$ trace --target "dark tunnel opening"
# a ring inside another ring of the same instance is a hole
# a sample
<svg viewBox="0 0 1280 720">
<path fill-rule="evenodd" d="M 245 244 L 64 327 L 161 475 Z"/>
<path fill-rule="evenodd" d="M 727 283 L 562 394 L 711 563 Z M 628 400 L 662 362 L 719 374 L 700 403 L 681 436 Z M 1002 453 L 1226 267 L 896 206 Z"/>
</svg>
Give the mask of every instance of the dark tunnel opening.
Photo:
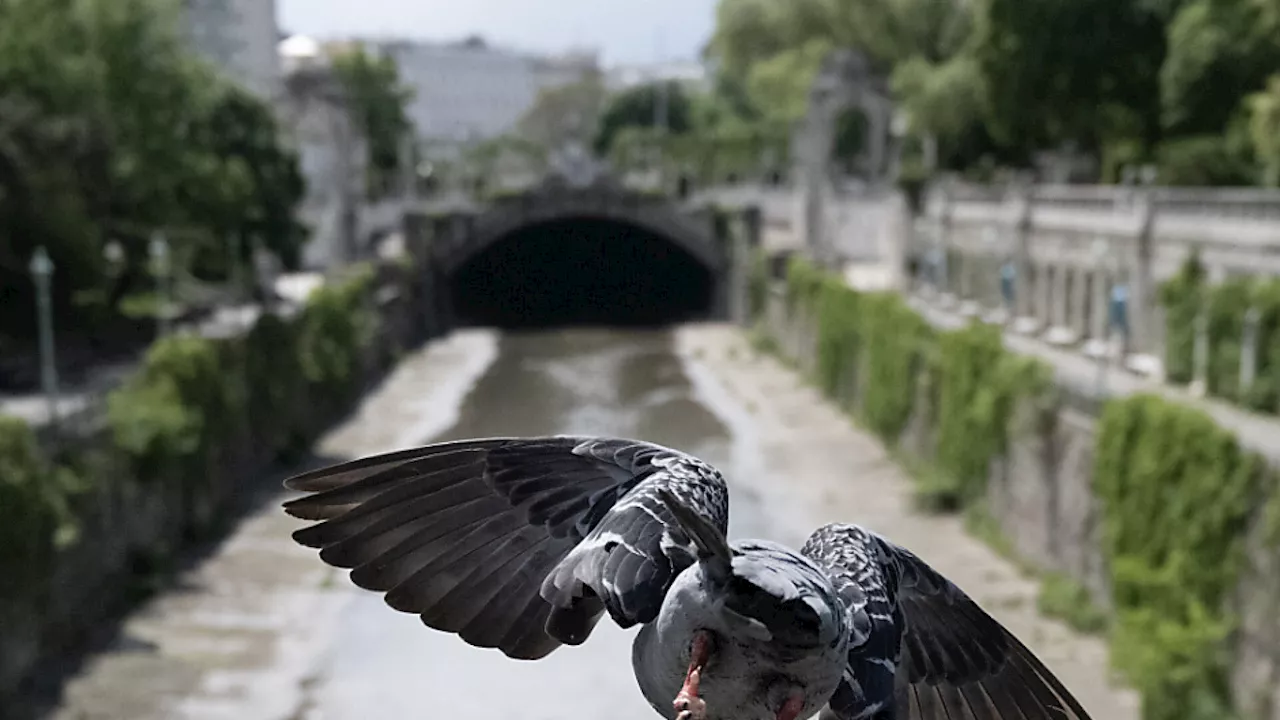
<svg viewBox="0 0 1280 720">
<path fill-rule="evenodd" d="M 660 326 L 710 317 L 713 308 L 716 280 L 712 270 L 669 238 L 625 222 L 600 218 L 569 218 L 525 227 L 499 239 L 458 267 L 451 279 L 451 298 L 455 319 L 462 325 L 523 329 L 581 325 L 606 326 Z"/>
</svg>

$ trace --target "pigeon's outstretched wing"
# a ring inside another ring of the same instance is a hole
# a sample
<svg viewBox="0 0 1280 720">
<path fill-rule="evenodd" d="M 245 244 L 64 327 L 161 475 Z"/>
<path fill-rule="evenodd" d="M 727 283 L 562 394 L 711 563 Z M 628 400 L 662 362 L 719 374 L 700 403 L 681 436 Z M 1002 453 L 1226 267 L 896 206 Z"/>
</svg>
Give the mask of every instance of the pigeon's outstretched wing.
<svg viewBox="0 0 1280 720">
<path fill-rule="evenodd" d="M 499 649 L 515 659 L 540 659 L 562 644 L 581 644 L 606 610 L 623 628 L 653 620 L 675 575 L 695 561 L 696 549 L 657 494 L 661 488 L 724 533 L 727 522 L 728 498 L 724 480 L 716 469 L 692 456 L 653 444 L 614 438 L 547 437 L 482 439 L 443 443 L 367 458 L 295 476 L 285 486 L 312 494 L 285 503 L 289 515 L 321 522 L 293 533 L 296 542 L 319 549 L 326 564 L 349 569 L 356 586 L 385 593 L 386 603 L 398 610 L 418 614 L 427 626 L 456 634 L 471 645 Z"/>
<path fill-rule="evenodd" d="M 1090 720 L 1087 713 L 1063 685 L 1028 648 L 956 586 L 912 553 L 869 531 L 854 525 L 829 525 L 819 529 L 808 539 L 801 552 L 824 565 L 836 582 L 837 590 L 852 613 L 853 637 L 846 676 L 823 714 L 823 720 L 865 718 L 884 720 Z"/>
</svg>

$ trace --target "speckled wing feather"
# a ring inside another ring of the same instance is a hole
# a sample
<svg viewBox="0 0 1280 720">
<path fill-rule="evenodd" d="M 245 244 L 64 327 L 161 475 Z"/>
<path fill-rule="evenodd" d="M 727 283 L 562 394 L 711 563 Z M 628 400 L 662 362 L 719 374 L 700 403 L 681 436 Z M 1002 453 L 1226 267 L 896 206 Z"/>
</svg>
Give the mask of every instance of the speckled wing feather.
<svg viewBox="0 0 1280 720">
<path fill-rule="evenodd" d="M 654 619 L 672 579 L 696 559 L 695 549 L 656 494 L 661 487 L 724 532 L 727 524 L 728 498 L 723 478 L 713 467 L 687 454 L 652 444 L 624 439 L 577 437 L 479 439 L 444 443 L 371 457 L 302 474 L 286 480 L 286 486 L 309 494 L 284 504 L 289 515 L 321 522 L 293 533 L 298 543 L 319 549 L 323 562 L 351 570 L 351 581 L 363 588 L 384 593 L 391 608 L 420 615 L 426 626 L 457 634 L 471 645 L 495 648 L 516 659 L 538 659 L 562 645 L 583 643 L 606 610 L 623 628 Z"/>
<path fill-rule="evenodd" d="M 814 532 L 801 551 L 826 566 L 832 574 L 838 591 L 853 615 L 854 636 L 846 676 L 824 712 L 823 718 L 890 720 L 1089 720 L 1089 715 L 1063 685 L 1028 648 L 956 586 L 912 553 L 869 531 L 853 525 L 828 525 Z"/>
</svg>

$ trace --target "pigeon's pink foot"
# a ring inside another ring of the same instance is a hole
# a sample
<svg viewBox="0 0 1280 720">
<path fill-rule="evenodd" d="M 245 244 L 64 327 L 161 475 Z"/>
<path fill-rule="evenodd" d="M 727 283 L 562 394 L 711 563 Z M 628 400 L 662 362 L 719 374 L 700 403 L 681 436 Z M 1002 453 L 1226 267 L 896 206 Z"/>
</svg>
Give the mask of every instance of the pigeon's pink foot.
<svg viewBox="0 0 1280 720">
<path fill-rule="evenodd" d="M 804 706 L 804 695 L 799 691 L 793 691 L 777 714 L 777 720 L 796 720 Z"/>
<path fill-rule="evenodd" d="M 691 660 L 684 684 L 673 703 L 673 707 L 677 715 L 677 720 L 706 720 L 706 702 L 699 697 L 699 688 L 702 671 L 710 657 L 711 641 L 710 634 L 704 630 L 695 633 L 691 648 Z"/>
</svg>

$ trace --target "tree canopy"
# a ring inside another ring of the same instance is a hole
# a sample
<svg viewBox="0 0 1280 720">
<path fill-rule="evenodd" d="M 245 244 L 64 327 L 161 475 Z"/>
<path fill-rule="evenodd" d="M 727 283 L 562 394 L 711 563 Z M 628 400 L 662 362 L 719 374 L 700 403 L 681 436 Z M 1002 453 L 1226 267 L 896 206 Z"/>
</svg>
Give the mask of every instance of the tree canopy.
<svg viewBox="0 0 1280 720">
<path fill-rule="evenodd" d="M 270 109 L 259 99 L 229 84 L 186 50 L 174 4 L 156 0 L 0 0 L 0 286 L 5 288 L 0 317 L 0 334 L 21 338 L 34 332 L 32 284 L 27 267 L 34 247 L 45 245 L 56 266 L 54 287 L 56 307 L 73 328 L 85 318 L 81 310 L 87 296 L 111 310 L 125 293 L 150 287 L 146 272 L 147 239 L 162 230 L 170 240 L 179 276 L 225 278 L 232 253 L 247 262 L 250 237 L 288 262 L 296 258 L 306 233 L 292 219 L 304 191 L 295 156 L 282 144 Z M 109 274 L 104 249 L 113 240 L 125 251 L 120 276 Z"/>
<path fill-rule="evenodd" d="M 1037 152 L 1072 146 L 1099 158 L 1105 178 L 1115 178 L 1122 163 L 1155 162 L 1162 164 L 1162 180 L 1175 183 L 1207 181 L 1203 172 L 1188 176 L 1180 170 L 1208 163 L 1221 169 L 1210 174 L 1217 183 L 1262 180 L 1268 139 L 1249 127 L 1262 108 L 1268 78 L 1280 70 L 1280 4 L 1272 0 L 795 0 L 783 4 L 765 0 L 719 0 L 716 30 L 706 52 L 718 67 L 722 86 L 740 88 L 748 106 L 779 119 L 793 119 L 804 111 L 807 90 L 824 53 L 835 48 L 859 50 L 888 82 L 914 136 L 937 139 L 945 162 L 962 169 L 983 165 L 991 159 L 1026 164 Z"/>
<path fill-rule="evenodd" d="M 413 96 L 412 90 L 402 84 L 397 65 L 393 57 L 371 54 L 359 45 L 337 55 L 333 60 L 333 67 L 351 103 L 358 126 L 368 141 L 368 187 L 370 196 L 381 196 L 395 187 L 404 163 L 406 143 L 412 136 L 413 124 L 408 115 L 407 107 Z"/>
</svg>

